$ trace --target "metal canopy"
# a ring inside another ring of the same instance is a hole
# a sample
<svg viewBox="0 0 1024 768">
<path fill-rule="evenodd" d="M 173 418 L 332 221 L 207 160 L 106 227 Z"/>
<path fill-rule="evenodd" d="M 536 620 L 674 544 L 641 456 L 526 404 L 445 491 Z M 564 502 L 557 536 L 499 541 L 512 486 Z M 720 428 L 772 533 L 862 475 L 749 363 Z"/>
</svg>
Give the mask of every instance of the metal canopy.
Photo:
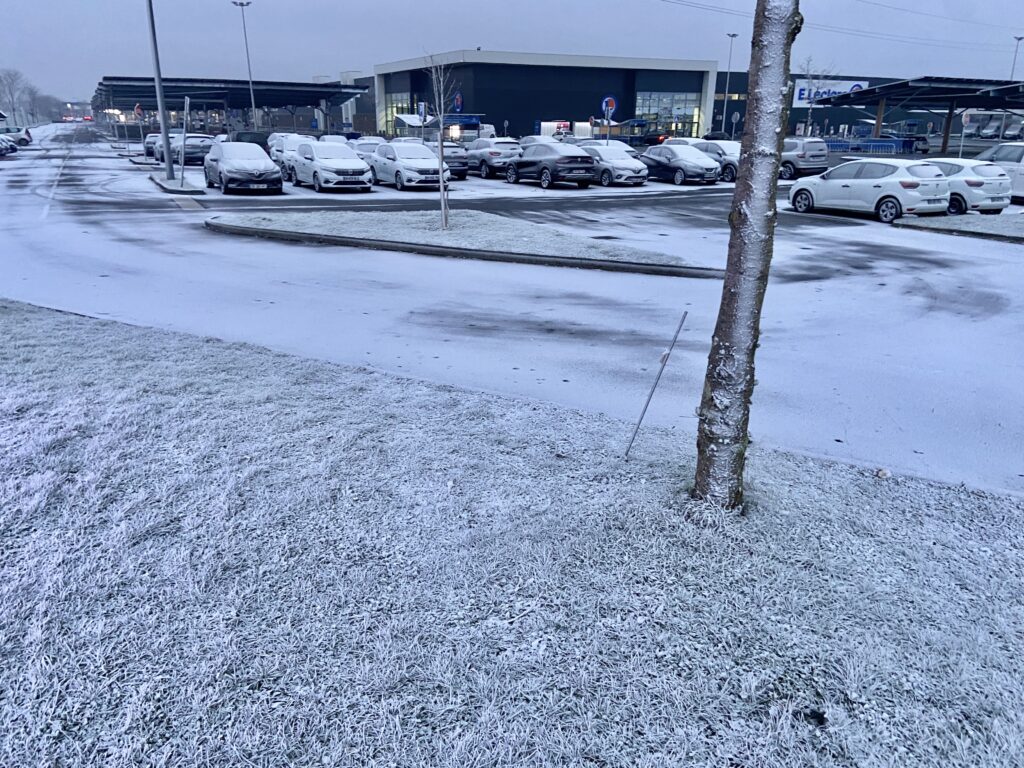
<svg viewBox="0 0 1024 768">
<path fill-rule="evenodd" d="M 905 110 L 923 110 L 946 109 L 953 103 L 958 108 L 993 109 L 1006 109 L 1022 105 L 1020 83 L 1008 80 L 981 80 L 964 78 L 923 77 L 866 88 L 817 100 L 816 105 L 839 107 L 874 106 L 884 102 L 891 107 L 898 107 Z M 1018 88 L 1015 102 L 1011 99 L 1008 89 Z"/>
<path fill-rule="evenodd" d="M 338 82 L 312 83 L 269 81 L 255 80 L 252 85 L 257 107 L 277 108 L 284 107 L 316 107 L 325 100 L 334 106 L 339 106 L 368 91 L 369 87 Z M 193 108 L 203 109 L 205 105 L 210 108 L 245 109 L 250 107 L 249 82 L 245 80 L 190 78 L 183 79 L 163 78 L 163 85 L 168 110 L 183 108 L 185 96 L 190 97 Z M 157 110 L 154 79 L 149 77 L 119 77 L 107 76 L 100 81 L 92 100 L 94 110 L 115 109 L 130 111 L 138 104 L 145 110 Z"/>
</svg>

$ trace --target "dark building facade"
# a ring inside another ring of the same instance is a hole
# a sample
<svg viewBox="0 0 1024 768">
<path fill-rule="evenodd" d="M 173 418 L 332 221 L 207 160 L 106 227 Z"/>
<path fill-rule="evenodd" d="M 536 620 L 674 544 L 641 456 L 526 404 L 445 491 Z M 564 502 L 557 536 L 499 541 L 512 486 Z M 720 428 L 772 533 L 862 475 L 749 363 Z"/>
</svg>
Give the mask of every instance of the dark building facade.
<svg viewBox="0 0 1024 768">
<path fill-rule="evenodd" d="M 602 99 L 610 95 L 616 102 L 613 122 L 643 118 L 681 135 L 698 135 L 708 127 L 716 74 L 714 62 L 514 53 L 486 51 L 456 51 L 431 57 L 447 67 L 454 97 L 446 112 L 480 115 L 480 122 L 493 125 L 499 135 L 506 131 L 515 137 L 535 133 L 539 123 L 559 121 L 577 122 L 601 118 Z M 376 131 L 390 135 L 395 133 L 395 114 L 415 114 L 420 102 L 432 103 L 431 58 L 410 60 L 375 66 Z"/>
</svg>

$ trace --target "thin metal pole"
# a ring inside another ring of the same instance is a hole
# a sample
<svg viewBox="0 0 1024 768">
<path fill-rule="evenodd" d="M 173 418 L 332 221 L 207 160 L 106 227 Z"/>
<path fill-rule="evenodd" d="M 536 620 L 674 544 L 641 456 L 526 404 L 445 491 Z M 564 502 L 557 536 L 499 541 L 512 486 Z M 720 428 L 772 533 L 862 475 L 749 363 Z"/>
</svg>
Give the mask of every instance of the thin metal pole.
<svg viewBox="0 0 1024 768">
<path fill-rule="evenodd" d="M 688 311 L 684 311 L 669 348 L 661 357 L 660 368 L 652 386 L 624 455 L 624 459 L 628 459 L 628 455 L 635 440 L 650 403 L 652 399 L 661 377 L 676 343 L 683 326 L 688 315 Z"/>
<path fill-rule="evenodd" d="M 249 85 L 251 104 L 253 126 L 256 130 L 259 126 L 254 95 L 252 72 L 247 33 L 247 28 L 245 16 L 245 8 L 251 4 L 252 0 L 232 0 L 233 4 L 240 7 L 242 15 L 243 31 L 248 72 Z"/>
<path fill-rule="evenodd" d="M 154 62 L 154 73 L 156 94 L 161 128 L 163 151 L 167 180 L 174 180 L 173 159 L 171 158 L 168 119 L 166 111 L 156 32 L 153 4 L 152 0 L 147 0 L 147 4 L 151 39 L 151 44 Z"/>
<path fill-rule="evenodd" d="M 720 131 L 724 132 L 726 121 L 726 114 L 728 109 L 728 105 L 730 86 L 731 64 L 734 40 L 738 35 L 738 33 L 726 33 L 730 39 L 729 44 L 729 51 L 727 69 L 727 75 L 725 89 L 725 96 L 723 104 L 723 108 Z"/>
<path fill-rule="evenodd" d="M 1016 41 L 1012 67 L 1011 70 L 1011 75 L 1010 79 L 1013 80 L 1015 79 L 1015 73 L 1018 54 L 1021 41 L 1024 41 L 1024 36 L 1014 36 L 1015 41 Z"/>
</svg>

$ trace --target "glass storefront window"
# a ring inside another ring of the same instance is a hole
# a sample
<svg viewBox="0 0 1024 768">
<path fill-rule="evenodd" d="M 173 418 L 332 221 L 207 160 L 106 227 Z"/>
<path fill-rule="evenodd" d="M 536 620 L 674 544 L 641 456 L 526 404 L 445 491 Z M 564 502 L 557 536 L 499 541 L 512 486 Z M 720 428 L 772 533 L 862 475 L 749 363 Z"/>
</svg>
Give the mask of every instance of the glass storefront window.
<svg viewBox="0 0 1024 768">
<path fill-rule="evenodd" d="M 638 92 L 636 100 L 636 115 L 655 116 L 655 130 L 662 131 L 667 130 L 681 136 L 696 136 L 700 129 L 702 93 Z"/>
<path fill-rule="evenodd" d="M 387 93 L 385 100 L 385 130 L 390 135 L 395 134 L 395 114 L 407 114 L 411 113 L 411 95 L 408 91 L 403 93 Z"/>
</svg>

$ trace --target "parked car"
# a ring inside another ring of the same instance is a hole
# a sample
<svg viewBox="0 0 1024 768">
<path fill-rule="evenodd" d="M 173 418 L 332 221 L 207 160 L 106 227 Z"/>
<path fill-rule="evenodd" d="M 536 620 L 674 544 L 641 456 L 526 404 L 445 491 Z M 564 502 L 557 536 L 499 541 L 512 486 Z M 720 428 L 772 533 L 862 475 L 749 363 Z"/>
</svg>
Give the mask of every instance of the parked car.
<svg viewBox="0 0 1024 768">
<path fill-rule="evenodd" d="M 789 137 L 784 140 L 780 169 L 779 178 L 785 180 L 791 180 L 804 175 L 820 174 L 828 169 L 829 161 L 828 147 L 822 139 L 805 137 Z"/>
<path fill-rule="evenodd" d="M 223 193 L 227 194 L 233 190 L 247 189 L 281 193 L 283 184 L 281 171 L 258 144 L 245 142 L 212 142 L 204 160 L 204 175 L 207 187 L 219 186 Z"/>
<path fill-rule="evenodd" d="M 214 144 L 213 137 L 205 134 L 183 134 L 179 133 L 171 137 L 170 142 L 171 160 L 176 163 L 182 162 L 182 147 L 184 142 L 184 164 L 202 164 L 206 155 Z M 154 157 L 160 162 L 164 162 L 163 152 L 164 148 L 162 142 L 156 142 L 154 149 Z"/>
<path fill-rule="evenodd" d="M 690 137 L 669 137 L 660 143 L 664 145 L 694 145 L 701 142 L 701 140 Z"/>
<path fill-rule="evenodd" d="M 1011 180 L 1011 192 L 1013 197 L 1024 197 L 1024 142 L 1012 142 L 998 145 L 990 148 L 977 155 L 975 159 L 993 162 L 1005 171 Z"/>
<path fill-rule="evenodd" d="M 731 140 L 730 134 L 724 131 L 712 131 L 705 134 L 702 138 L 706 141 L 724 141 Z"/>
<path fill-rule="evenodd" d="M 670 181 L 677 186 L 689 181 L 699 183 L 714 184 L 718 181 L 720 170 L 718 163 L 692 146 L 684 144 L 664 144 L 648 148 L 639 159 L 648 166 L 649 178 Z"/>
<path fill-rule="evenodd" d="M 292 174 L 293 183 L 298 187 L 303 183 L 310 183 L 317 192 L 324 192 L 330 189 L 349 188 L 367 192 L 371 191 L 372 181 L 369 165 L 365 162 L 348 146 L 330 142 L 320 142 L 308 141 L 299 145 L 293 159 Z"/>
<path fill-rule="evenodd" d="M 648 176 L 647 166 L 642 162 L 619 147 L 609 145 L 580 147 L 595 160 L 596 170 L 600 184 L 606 187 L 616 184 L 641 185 L 646 184 Z"/>
<path fill-rule="evenodd" d="M 269 133 L 261 131 L 232 131 L 227 134 L 226 142 L 239 142 L 256 144 L 262 148 L 264 152 L 269 153 Z"/>
<path fill-rule="evenodd" d="M 27 127 L 7 126 L 0 126 L 0 135 L 4 135 L 13 140 L 18 146 L 23 147 L 27 146 L 32 143 L 33 139 L 30 131 Z"/>
<path fill-rule="evenodd" d="M 391 143 L 416 143 L 422 145 L 426 143 L 422 137 L 405 136 L 407 137 L 397 137 L 391 140 Z"/>
<path fill-rule="evenodd" d="M 722 140 L 718 141 L 699 141 L 691 144 L 697 149 L 718 162 L 720 166 L 720 180 L 730 183 L 735 182 L 737 176 L 741 147 L 739 142 Z"/>
<path fill-rule="evenodd" d="M 938 158 L 925 161 L 939 168 L 948 180 L 950 191 L 950 197 L 947 212 L 951 215 L 960 215 L 972 210 L 987 214 L 999 214 L 1010 205 L 1012 187 L 1010 177 L 1002 168 L 992 162 L 957 158 Z"/>
<path fill-rule="evenodd" d="M 347 136 L 341 135 L 336 135 L 326 134 L 319 137 L 319 142 L 332 143 L 347 144 L 351 141 Z"/>
<path fill-rule="evenodd" d="M 310 137 L 297 134 L 289 134 L 281 137 L 272 144 L 270 156 L 281 169 L 282 175 L 285 181 L 291 180 L 294 166 L 295 154 L 301 144 L 313 141 Z"/>
<path fill-rule="evenodd" d="M 582 141 L 577 145 L 583 148 L 594 146 L 606 146 L 617 147 L 625 152 L 635 159 L 639 159 L 640 153 L 632 146 L 624 142 L 618 140 L 612 139 L 607 140 L 603 139 L 595 139 L 591 138 Z"/>
<path fill-rule="evenodd" d="M 469 168 L 468 163 L 468 153 L 462 146 L 457 143 L 449 141 L 444 141 L 444 156 L 446 165 L 450 168 L 453 178 L 464 181 L 467 177 Z M 426 145 L 436 156 L 438 153 L 438 148 L 436 142 L 432 142 Z"/>
<path fill-rule="evenodd" d="M 348 145 L 357 155 L 361 159 L 368 163 L 370 158 L 375 153 L 378 146 L 382 143 L 374 142 L 365 142 L 360 139 L 351 141 Z"/>
<path fill-rule="evenodd" d="M 576 183 L 580 189 L 585 189 L 598 180 L 595 159 L 582 148 L 553 141 L 549 142 L 542 141 L 526 146 L 521 155 L 509 159 L 506 170 L 506 182 L 517 183 L 522 180 L 538 180 L 542 189 L 547 189 L 557 182 Z"/>
<path fill-rule="evenodd" d="M 420 143 L 380 143 L 369 161 L 373 183 L 394 183 L 398 191 L 409 187 L 440 186 L 439 159 L 426 147 Z M 443 169 L 446 181 L 450 180 L 450 172 L 446 163 Z"/>
<path fill-rule="evenodd" d="M 362 136 L 355 140 L 362 143 L 372 143 L 377 144 L 386 143 L 386 139 L 378 136 Z"/>
<path fill-rule="evenodd" d="M 943 214 L 948 210 L 951 186 L 939 168 L 924 161 L 895 159 L 866 159 L 844 163 L 820 175 L 799 180 L 791 189 L 789 198 L 794 211 L 804 214 L 815 209 L 825 209 L 873 213 L 884 223 L 891 223 L 906 213 L 927 214 Z"/>
<path fill-rule="evenodd" d="M 150 133 L 146 134 L 143 142 L 144 154 L 147 157 L 153 157 L 155 154 L 155 147 L 157 143 L 161 141 L 161 133 L 158 132 L 154 133 Z"/>
<path fill-rule="evenodd" d="M 5 156 L 16 153 L 18 150 L 17 144 L 6 136 L 0 135 L 0 156 Z"/>
<path fill-rule="evenodd" d="M 467 152 L 468 167 L 479 172 L 480 176 L 485 179 L 504 173 L 510 160 L 521 155 L 522 147 L 515 139 L 504 137 L 496 138 L 481 138 L 476 140 L 469 145 Z"/>
<path fill-rule="evenodd" d="M 560 143 L 553 136 L 543 135 L 529 135 L 519 139 L 519 144 L 525 149 L 526 147 L 536 143 Z"/>
<path fill-rule="evenodd" d="M 279 132 L 275 133 L 271 133 L 268 138 L 268 153 L 271 159 L 280 166 L 283 151 L 284 139 L 291 137 L 303 141 L 309 138 L 300 134 L 285 132 Z"/>
</svg>

